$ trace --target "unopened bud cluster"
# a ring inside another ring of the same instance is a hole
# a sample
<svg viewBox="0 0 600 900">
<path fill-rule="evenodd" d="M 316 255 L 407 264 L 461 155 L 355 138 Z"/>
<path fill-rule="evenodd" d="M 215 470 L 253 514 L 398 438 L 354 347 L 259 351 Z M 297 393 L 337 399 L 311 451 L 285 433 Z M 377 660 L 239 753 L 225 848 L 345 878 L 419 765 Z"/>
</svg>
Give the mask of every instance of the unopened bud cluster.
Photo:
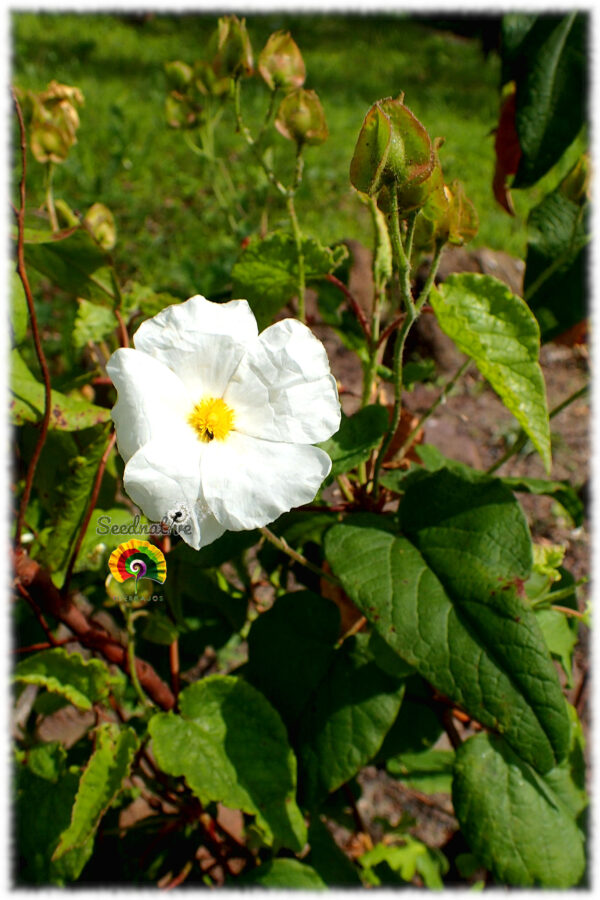
<svg viewBox="0 0 600 900">
<path fill-rule="evenodd" d="M 52 81 L 42 93 L 29 92 L 27 97 L 31 111 L 30 148 L 36 160 L 41 163 L 61 163 L 65 161 L 72 146 L 77 142 L 76 133 L 80 123 L 77 107 L 83 105 L 84 101 L 83 95 L 78 88 Z"/>
</svg>

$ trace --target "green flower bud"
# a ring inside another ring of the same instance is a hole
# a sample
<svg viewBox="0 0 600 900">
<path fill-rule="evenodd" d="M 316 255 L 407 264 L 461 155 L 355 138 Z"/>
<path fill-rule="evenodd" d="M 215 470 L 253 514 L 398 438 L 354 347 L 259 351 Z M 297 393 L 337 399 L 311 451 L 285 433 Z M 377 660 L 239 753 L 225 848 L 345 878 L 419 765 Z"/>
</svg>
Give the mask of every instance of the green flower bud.
<svg viewBox="0 0 600 900">
<path fill-rule="evenodd" d="M 165 100 L 165 117 L 168 125 L 172 128 L 192 128 L 196 126 L 198 120 L 197 111 L 193 109 L 186 97 L 176 92 L 171 92 Z"/>
<path fill-rule="evenodd" d="M 165 63 L 164 67 L 169 89 L 183 92 L 193 79 L 193 70 L 191 66 L 181 61 L 173 61 Z"/>
<path fill-rule="evenodd" d="M 456 245 L 462 245 L 470 241 L 478 231 L 478 218 L 475 208 L 466 195 L 461 183 L 454 181 L 451 186 L 443 184 L 431 192 L 416 222 L 414 245 L 420 249 L 432 249 L 435 242 L 441 240 Z"/>
<path fill-rule="evenodd" d="M 350 180 L 357 190 L 372 195 L 378 193 L 384 185 L 394 184 L 408 190 L 424 182 L 432 173 L 435 163 L 435 152 L 428 134 L 423 126 L 403 103 L 401 99 L 386 98 L 373 105 L 366 115 L 355 149 L 350 168 Z"/>
<path fill-rule="evenodd" d="M 220 78 L 216 75 L 211 65 L 204 61 L 197 61 L 194 66 L 193 81 L 193 87 L 199 96 L 209 96 L 220 97 L 229 92 L 231 80 L 228 76 Z"/>
<path fill-rule="evenodd" d="M 323 109 L 320 101 L 315 91 L 299 88 L 289 93 L 281 102 L 275 121 L 275 127 L 286 138 L 294 141 L 298 144 L 319 145 L 327 139 L 329 133 Z"/>
<path fill-rule="evenodd" d="M 244 18 L 240 21 L 236 15 L 222 17 L 218 21 L 217 31 L 212 43 L 216 44 L 216 54 L 213 61 L 213 68 L 216 76 L 237 78 L 243 76 L 249 76 L 253 74 L 253 58 L 251 45 Z"/>
<path fill-rule="evenodd" d="M 579 205 L 583 205 L 589 199 L 590 179 L 590 159 L 588 154 L 583 154 L 566 176 L 561 183 L 559 188 L 562 194 L 567 197 L 570 201 Z"/>
<path fill-rule="evenodd" d="M 455 180 L 451 184 L 449 203 L 449 218 L 450 224 L 448 240 L 451 244 L 461 245 L 468 243 L 478 232 L 478 217 L 474 205 L 467 197 L 462 184 Z"/>
<path fill-rule="evenodd" d="M 34 157 L 41 163 L 53 162 L 58 163 L 64 162 L 71 148 L 76 142 L 76 132 L 80 123 L 76 105 L 82 105 L 84 100 L 80 89 L 52 81 L 45 91 L 38 94 L 30 93 L 32 108 L 30 146 Z"/>
<path fill-rule="evenodd" d="M 304 83 L 306 74 L 304 61 L 298 47 L 289 32 L 278 31 L 271 34 L 259 57 L 258 66 L 259 72 L 266 83 L 273 91 L 276 87 L 293 88 L 300 88 Z"/>
<path fill-rule="evenodd" d="M 103 250 L 110 250 L 116 245 L 116 227 L 113 215 L 109 209 L 104 205 L 100 203 L 94 203 L 86 213 L 83 220 L 83 224 L 92 235 Z"/>
</svg>

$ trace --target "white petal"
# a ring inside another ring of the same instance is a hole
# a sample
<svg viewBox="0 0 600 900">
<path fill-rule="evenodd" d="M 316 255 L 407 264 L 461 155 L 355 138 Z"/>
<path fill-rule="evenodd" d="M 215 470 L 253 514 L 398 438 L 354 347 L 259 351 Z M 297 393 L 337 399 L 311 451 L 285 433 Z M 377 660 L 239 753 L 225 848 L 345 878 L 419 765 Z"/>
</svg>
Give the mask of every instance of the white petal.
<svg viewBox="0 0 600 900">
<path fill-rule="evenodd" d="M 294 319 L 286 319 L 268 327 L 248 349 L 234 377 L 234 381 L 242 385 L 251 381 L 252 376 L 261 380 L 268 390 L 268 401 L 273 413 L 273 422 L 269 425 L 261 424 L 261 430 L 245 430 L 251 435 L 277 441 L 312 443 L 325 440 L 338 431 L 341 415 L 336 383 L 330 372 L 329 363 L 324 346 L 305 325 Z"/>
<path fill-rule="evenodd" d="M 207 396 L 222 397 L 231 378 L 237 369 L 246 351 L 246 346 L 227 335 L 193 334 L 190 340 L 174 334 L 170 329 L 165 329 L 164 335 L 156 334 L 154 344 L 148 344 L 148 353 L 172 370 L 185 385 L 188 393 L 195 404 Z"/>
<path fill-rule="evenodd" d="M 232 432 L 225 442 L 211 441 L 202 456 L 202 488 L 206 502 L 220 523 L 230 530 L 241 530 L 259 527 L 273 521 L 286 511 L 311 501 L 332 466 L 328 455 L 316 447 L 267 441 Z"/>
<path fill-rule="evenodd" d="M 121 348 L 112 354 L 105 369 L 118 390 L 118 400 L 111 413 L 116 429 L 119 452 L 126 463 L 136 451 L 150 440 L 177 427 L 187 414 L 193 402 L 179 378 L 163 364 L 144 353 L 130 348 Z"/>
<path fill-rule="evenodd" d="M 239 343 L 245 343 L 256 338 L 258 331 L 255 318 L 246 300 L 234 300 L 224 303 L 214 303 L 198 295 L 180 304 L 175 304 L 165 308 L 153 318 L 146 321 L 139 327 L 134 336 L 135 347 L 152 355 L 154 349 L 167 346 L 196 345 L 199 336 L 210 334 L 228 335 Z"/>
<path fill-rule="evenodd" d="M 193 512 L 199 497 L 200 487 L 200 461 L 204 444 L 195 438 L 193 431 L 186 426 L 175 432 L 152 440 L 137 451 L 126 464 L 124 475 L 124 486 L 127 493 L 151 521 L 159 522 L 169 513 L 182 507 Z"/>
</svg>

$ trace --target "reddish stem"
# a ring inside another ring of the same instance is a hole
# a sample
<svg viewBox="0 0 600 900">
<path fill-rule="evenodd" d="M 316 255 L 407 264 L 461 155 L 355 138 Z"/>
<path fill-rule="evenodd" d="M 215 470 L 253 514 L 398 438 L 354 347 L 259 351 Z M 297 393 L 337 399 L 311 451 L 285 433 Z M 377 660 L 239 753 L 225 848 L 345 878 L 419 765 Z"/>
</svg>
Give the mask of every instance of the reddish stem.
<svg viewBox="0 0 600 900">
<path fill-rule="evenodd" d="M 21 499 L 16 525 L 15 544 L 19 546 L 27 508 L 29 501 L 36 469 L 47 435 L 51 411 L 51 385 L 49 372 L 42 346 L 33 299 L 26 271 L 24 244 L 25 212 L 26 202 L 26 142 L 23 115 L 13 87 L 11 91 L 19 123 L 22 172 L 19 188 L 20 204 L 17 214 L 18 233 L 17 250 L 17 272 L 23 285 L 30 318 L 33 338 L 37 357 L 41 368 L 44 386 L 44 411 L 39 435 L 27 471 L 24 490 Z"/>
<path fill-rule="evenodd" d="M 331 274 L 326 274 L 326 279 L 341 291 L 349 302 L 352 309 L 365 335 L 370 342 L 371 339 L 371 329 L 364 313 L 356 299 L 351 292 L 343 282 Z"/>
</svg>

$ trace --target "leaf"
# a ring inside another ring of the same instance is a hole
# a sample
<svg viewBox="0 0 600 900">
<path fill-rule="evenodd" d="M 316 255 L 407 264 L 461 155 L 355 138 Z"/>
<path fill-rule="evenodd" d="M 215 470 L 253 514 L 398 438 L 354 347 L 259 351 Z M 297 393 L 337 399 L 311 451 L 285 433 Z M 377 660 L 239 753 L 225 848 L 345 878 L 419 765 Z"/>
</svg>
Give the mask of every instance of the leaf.
<svg viewBox="0 0 600 900">
<path fill-rule="evenodd" d="M 115 330 L 117 324 L 113 310 L 99 305 L 78 297 L 79 307 L 73 332 L 73 345 L 78 349 L 83 349 L 89 341 L 98 342 L 103 340 Z"/>
<path fill-rule="evenodd" d="M 15 346 L 19 346 L 26 338 L 29 321 L 29 314 L 25 294 L 21 280 L 17 273 L 13 272 L 11 276 L 10 296 L 11 300 L 11 319 L 12 341 Z"/>
<path fill-rule="evenodd" d="M 26 262 L 42 274 L 49 278 L 51 282 L 71 295 L 106 304 L 116 302 L 116 298 L 109 259 L 96 243 L 85 228 L 75 228 L 57 235 L 47 234 L 28 234 L 25 247 Z"/>
<path fill-rule="evenodd" d="M 16 764 L 14 801 L 15 819 L 15 848 L 19 850 L 17 883 L 21 885 L 62 886 L 67 882 L 77 880 L 93 850 L 93 840 L 89 840 L 84 846 L 67 853 L 58 860 L 51 859 L 61 833 L 68 825 L 79 779 L 76 771 L 65 771 L 63 753 L 60 758 L 56 757 L 57 777 L 52 780 L 42 776 L 27 765 Z"/>
<path fill-rule="evenodd" d="M 568 757 L 559 765 L 546 774 L 544 779 L 569 810 L 579 825 L 581 814 L 588 806 L 588 799 L 586 791 L 586 774 L 585 739 L 582 726 L 574 706 L 567 705 L 571 726 L 571 735 Z"/>
<path fill-rule="evenodd" d="M 516 477 L 503 477 L 501 482 L 515 492 L 522 492 L 537 495 L 546 495 L 552 497 L 563 509 L 572 521 L 574 527 L 582 526 L 585 508 L 574 487 L 567 481 L 552 481 L 541 479 L 522 477 Z"/>
<path fill-rule="evenodd" d="M 364 868 L 369 869 L 379 865 L 384 862 L 406 882 L 411 882 L 417 873 L 421 875 L 426 887 L 433 889 L 444 889 L 441 875 L 448 871 L 449 865 L 443 853 L 435 848 L 430 848 L 425 844 L 408 834 L 402 834 L 403 845 L 392 845 L 381 843 L 376 844 L 372 849 L 361 855 L 359 862 Z M 376 884 L 381 882 L 376 874 Z"/>
<path fill-rule="evenodd" d="M 568 808 L 549 784 L 529 765 L 517 756 L 500 737 L 482 733 L 465 741 L 456 752 L 453 788 L 453 805 L 462 830 L 473 852 L 501 883 L 522 887 L 534 886 L 568 888 L 577 885 L 585 869 L 583 838 Z"/>
<path fill-rule="evenodd" d="M 420 753 L 410 754 L 401 754 L 388 760 L 386 766 L 388 773 L 412 788 L 425 793 L 450 793 L 452 786 L 454 751 L 449 750 L 429 749 Z"/>
<path fill-rule="evenodd" d="M 242 876 L 235 880 L 236 885 L 250 886 L 258 888 L 281 889 L 301 889 L 306 891 L 323 890 L 328 887 L 312 867 L 295 859 L 287 858 L 277 858 L 268 861 L 257 867 L 244 872 Z"/>
<path fill-rule="evenodd" d="M 114 723 L 103 723 L 97 728 L 95 748 L 81 777 L 71 816 L 71 821 L 68 827 L 62 832 L 59 843 L 53 854 L 53 859 L 59 859 L 68 852 L 82 847 L 93 837 L 101 819 L 122 788 L 124 779 L 128 776 L 133 759 L 138 746 L 138 739 L 132 728 L 124 728 Z"/>
<path fill-rule="evenodd" d="M 306 827 L 295 800 L 296 778 L 296 760 L 288 743 L 284 725 L 276 712 L 258 691 L 238 677 L 215 675 L 189 686 L 179 696 L 180 716 L 172 712 L 154 715 L 149 724 L 156 760 L 163 771 L 174 776 L 184 776 L 188 784 L 203 804 L 214 802 L 255 815 L 269 842 L 277 842 L 297 852 L 302 849 L 306 840 Z"/>
<path fill-rule="evenodd" d="M 27 422 L 38 423 L 43 419 L 45 404 L 45 392 L 43 384 L 36 379 L 17 350 L 11 352 L 11 388 L 12 396 L 10 406 L 12 424 L 21 425 Z M 76 431 L 109 421 L 111 411 L 82 400 L 68 397 L 53 389 L 51 395 L 51 410 L 48 428 L 69 431 Z"/>
<path fill-rule="evenodd" d="M 66 568 L 76 539 L 86 514 L 94 481 L 96 477 L 99 465 L 107 444 L 108 429 L 105 425 L 78 432 L 78 455 L 69 460 L 69 475 L 62 487 L 53 511 L 53 523 L 48 539 L 39 556 L 41 562 L 51 572 L 63 572 Z"/>
<path fill-rule="evenodd" d="M 387 734 L 375 760 L 376 764 L 384 764 L 388 759 L 405 754 L 418 754 L 434 745 L 444 731 L 439 717 L 430 705 L 431 689 L 419 675 L 414 674 L 407 678 L 405 692 L 398 716 Z M 401 657 L 396 657 L 402 662 Z M 391 648 L 387 645 L 391 653 Z"/>
<path fill-rule="evenodd" d="M 525 297 L 539 324 L 542 342 L 551 341 L 585 319 L 587 315 L 587 245 L 590 239 L 588 221 L 589 215 L 588 204 L 569 199 L 561 184 L 530 211 L 527 221 L 528 240 L 523 290 Z"/>
<path fill-rule="evenodd" d="M 33 774 L 50 782 L 56 783 L 63 773 L 67 752 L 64 746 L 58 740 L 31 746 L 26 752 L 26 761 L 29 768 Z"/>
<path fill-rule="evenodd" d="M 242 253 L 233 268 L 233 295 L 247 298 L 257 319 L 259 330 L 269 325 L 277 312 L 298 293 L 298 265 L 296 244 L 292 235 L 282 231 L 276 231 L 269 234 L 265 239 L 254 239 Z M 347 254 L 346 246 L 340 245 L 333 250 L 320 244 L 314 238 L 302 238 L 302 245 L 306 285 L 319 280 L 338 267 Z"/>
<path fill-rule="evenodd" d="M 321 817 L 313 816 L 311 820 L 308 835 L 310 851 L 305 860 L 318 874 L 328 886 L 337 887 L 361 887 L 361 881 L 357 869 L 338 845 Z"/>
<path fill-rule="evenodd" d="M 84 660 L 79 653 L 68 653 L 62 648 L 58 647 L 39 652 L 26 658 L 15 667 L 14 680 L 19 683 L 39 685 L 49 691 L 60 694 L 76 707 L 83 710 L 90 710 L 94 703 L 104 700 L 114 685 L 120 684 L 120 678 L 111 674 L 103 661 L 96 659 Z"/>
<path fill-rule="evenodd" d="M 517 84 L 517 101 L 516 122 L 522 156 L 513 184 L 514 189 L 532 186 L 557 162 L 576 137 L 585 121 L 586 74 L 585 67 L 586 18 L 583 14 L 572 13 L 564 16 L 550 15 L 539 15 L 518 46 L 517 59 L 513 61 L 513 75 Z"/>
<path fill-rule="evenodd" d="M 326 794 L 335 790 L 351 778 L 376 755 L 398 712 L 404 691 L 404 682 L 387 676 L 374 662 L 367 650 L 368 635 L 357 635 L 346 640 L 335 654 L 329 670 L 314 692 L 303 712 L 298 737 L 299 756 L 305 784 L 304 789 L 307 805 L 314 805 Z"/>
<path fill-rule="evenodd" d="M 175 624 L 165 615 L 159 611 L 152 611 L 144 620 L 141 636 L 144 640 L 161 645 L 167 646 L 173 643 L 177 638 L 179 634 L 179 630 Z"/>
<path fill-rule="evenodd" d="M 553 665 L 533 613 L 518 596 L 516 588 L 528 577 L 532 564 L 530 539 L 523 513 L 509 491 L 497 480 L 474 472 L 470 479 L 446 469 L 426 475 L 408 489 L 400 508 L 404 535 L 393 532 L 393 525 L 373 527 L 371 517 L 364 525 L 344 523 L 331 528 L 325 539 L 325 555 L 348 594 L 390 646 L 441 692 L 486 726 L 502 732 L 515 751 L 545 772 L 567 753 L 568 729 L 564 700 Z"/>
<path fill-rule="evenodd" d="M 272 607 L 255 619 L 248 636 L 248 664 L 244 675 L 255 687 L 262 691 L 269 701 L 277 710 L 289 728 L 294 724 L 309 696 L 324 676 L 331 661 L 339 632 L 340 618 L 337 607 L 331 602 L 309 591 L 297 591 L 278 598 Z"/>
<path fill-rule="evenodd" d="M 368 459 L 374 447 L 378 445 L 389 426 L 389 417 L 386 407 L 374 404 L 363 408 L 351 416 L 346 416 L 343 412 L 339 430 L 334 436 L 319 445 L 330 457 L 332 461 L 331 477 L 336 477 L 351 470 Z"/>
<path fill-rule="evenodd" d="M 499 280 L 485 275 L 467 273 L 451 276 L 436 289 L 432 289 L 430 300 L 441 328 L 454 342 L 461 351 L 470 356 L 507 408 L 513 414 L 540 454 L 548 472 L 551 465 L 550 432 L 544 380 L 539 363 L 539 328 L 533 315 L 523 300 L 515 295 Z"/>
</svg>

